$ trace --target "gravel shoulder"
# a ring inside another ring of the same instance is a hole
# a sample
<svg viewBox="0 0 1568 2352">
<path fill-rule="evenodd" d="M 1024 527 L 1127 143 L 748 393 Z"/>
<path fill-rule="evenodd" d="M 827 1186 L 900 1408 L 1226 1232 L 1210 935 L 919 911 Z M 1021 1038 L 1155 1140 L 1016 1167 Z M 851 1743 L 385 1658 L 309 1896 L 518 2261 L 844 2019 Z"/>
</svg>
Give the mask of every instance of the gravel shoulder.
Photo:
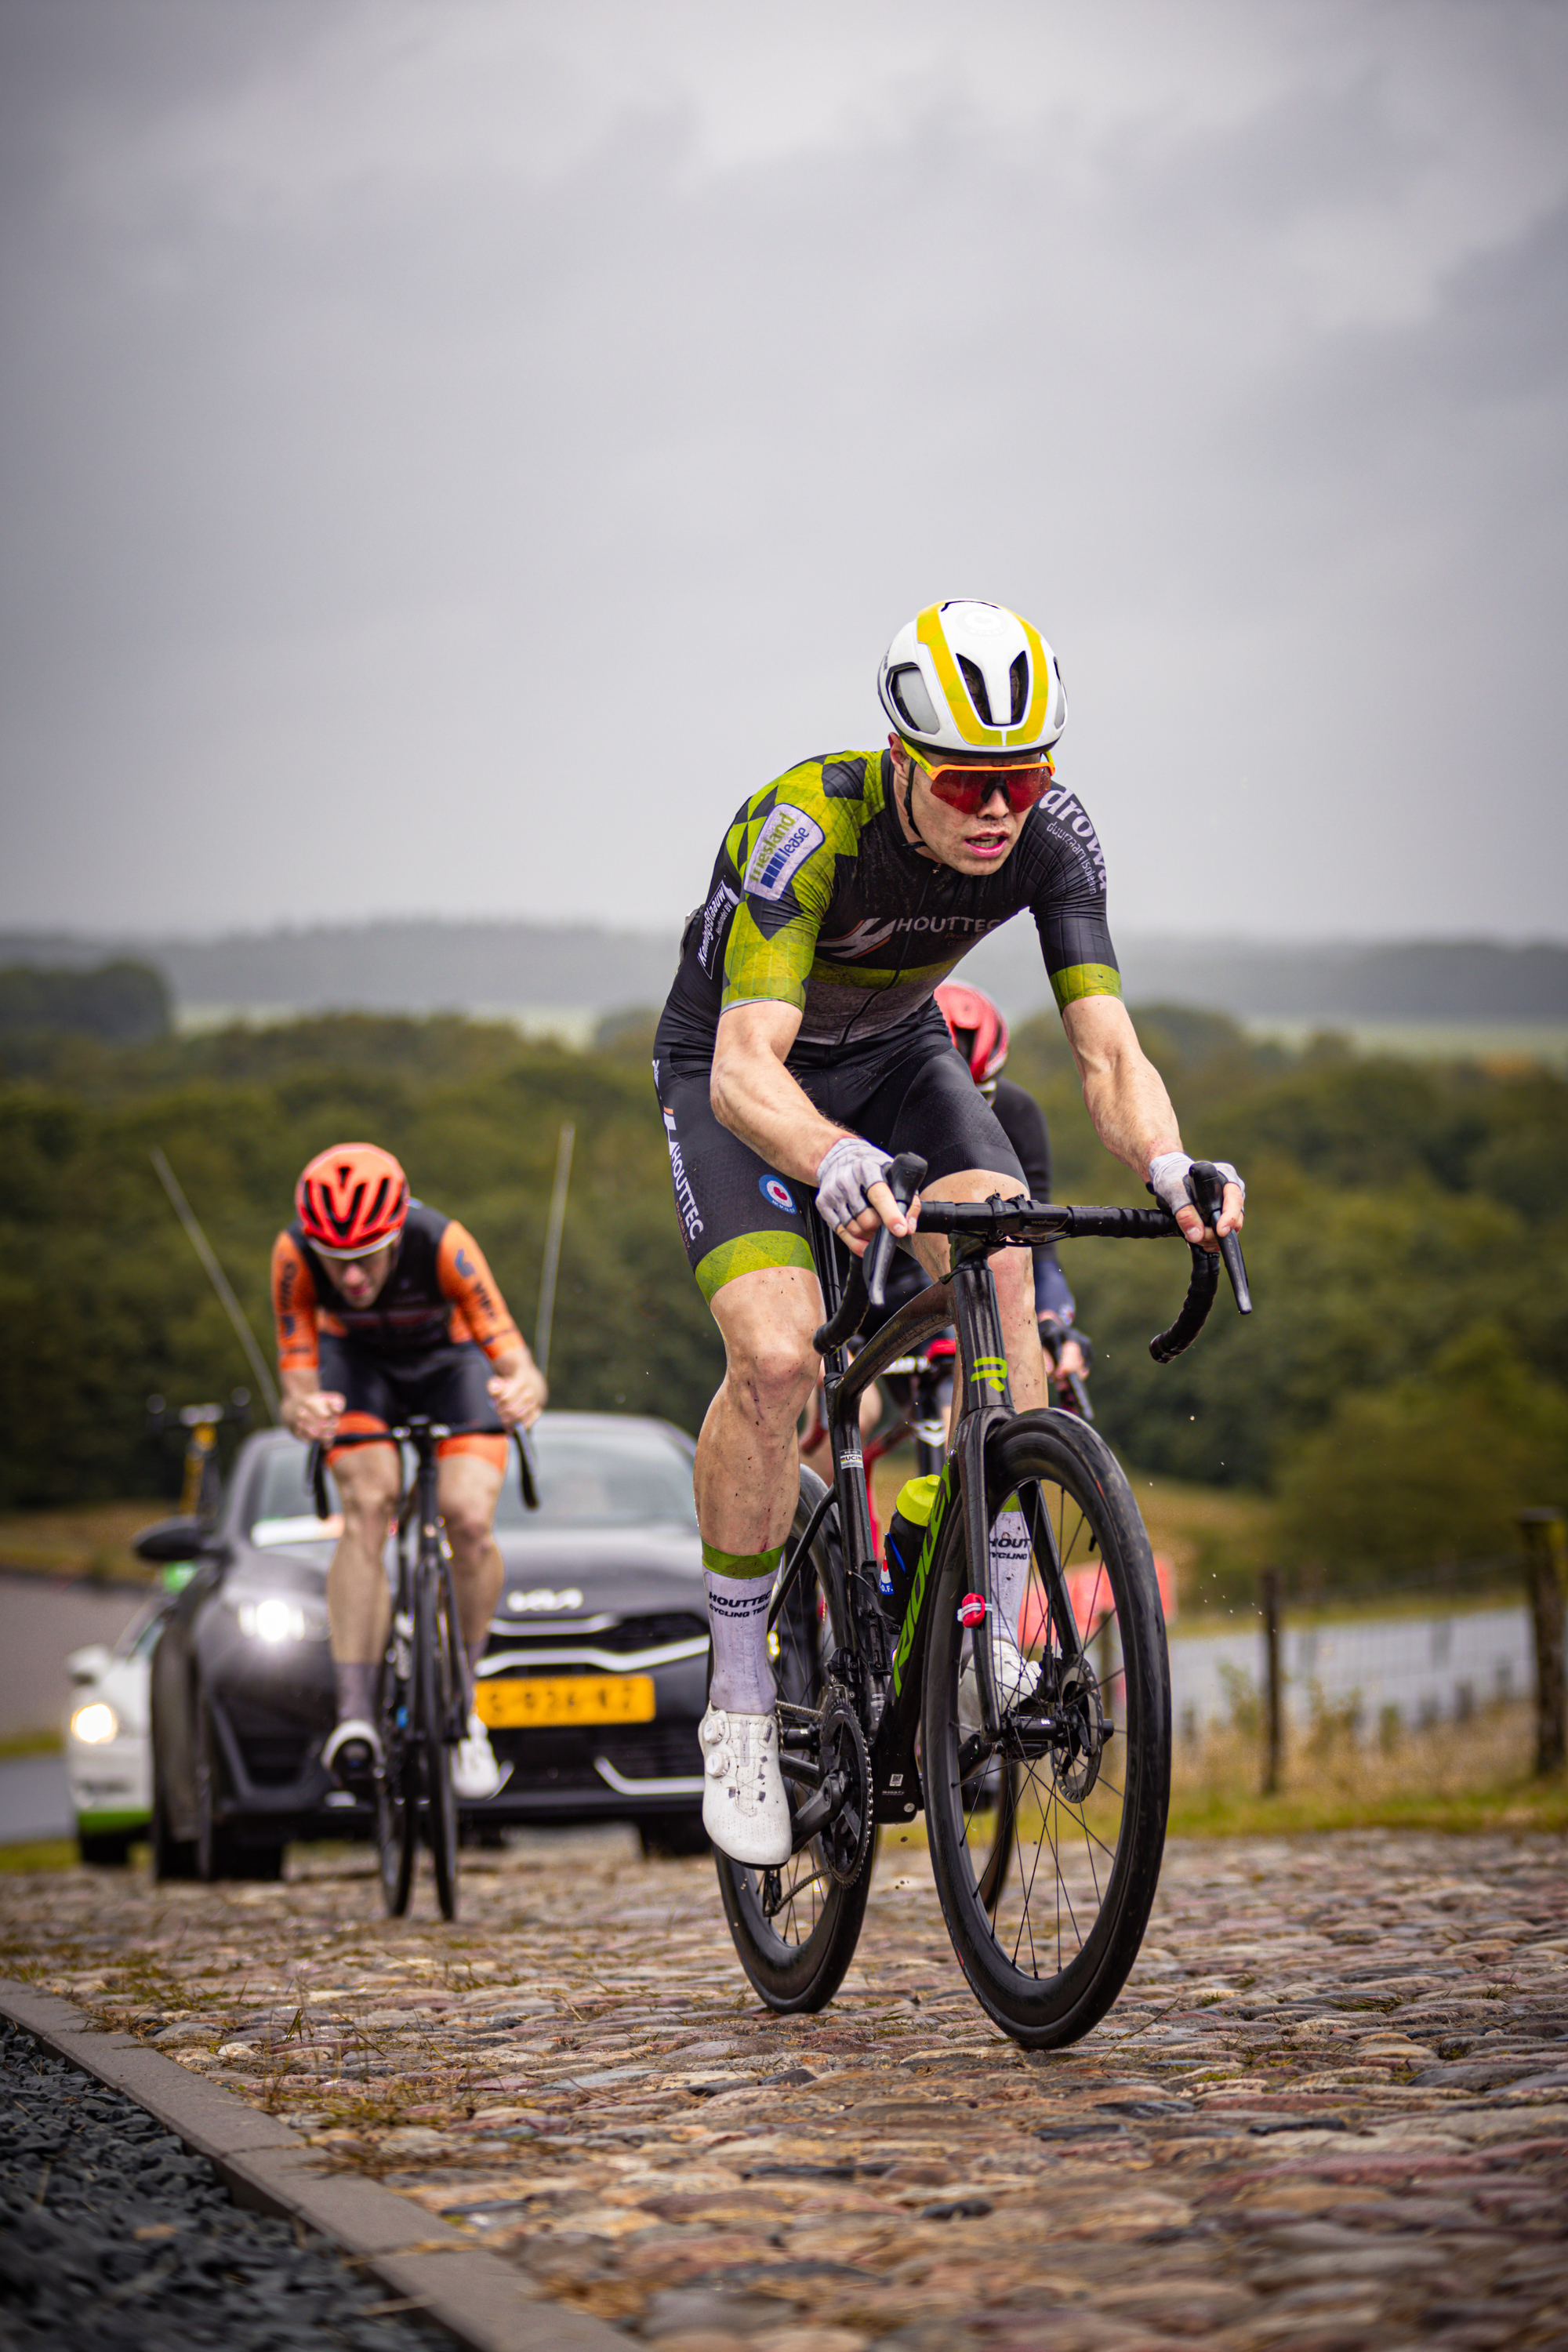
<svg viewBox="0 0 1568 2352">
<path fill-rule="evenodd" d="M 1021 2352 L 1128 2352 L 1198 2341 L 1249 2352 L 1348 2352 L 1369 2347 L 1568 2347 L 1568 1853 L 1561 1837 L 1394 1835 L 1172 1843 L 1150 1936 L 1129 1990 L 1103 2025 L 1072 2053 L 1028 2057 L 993 2032 L 964 1988 L 942 1926 L 922 1845 L 884 1844 L 861 1949 L 841 1997 L 817 2019 L 774 2020 L 758 2008 L 729 1947 L 710 1863 L 644 1863 L 628 1832 L 532 1837 L 466 1869 L 462 1921 L 384 1921 L 365 1859 L 316 1855 L 283 1887 L 153 1887 L 135 1874 L 74 1871 L 6 1880 L 1 1964 L 291 2123 L 333 2168 L 381 2179 L 520 2267 L 537 2293 L 679 2352 L 945 2352 L 975 2346 Z"/>
</svg>

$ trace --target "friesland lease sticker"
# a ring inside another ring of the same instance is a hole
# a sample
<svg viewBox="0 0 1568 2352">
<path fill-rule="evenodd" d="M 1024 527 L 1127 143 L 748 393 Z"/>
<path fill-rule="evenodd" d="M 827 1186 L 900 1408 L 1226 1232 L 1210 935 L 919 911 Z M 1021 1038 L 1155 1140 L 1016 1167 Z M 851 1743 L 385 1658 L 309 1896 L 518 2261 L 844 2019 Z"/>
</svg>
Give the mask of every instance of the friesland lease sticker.
<svg viewBox="0 0 1568 2352">
<path fill-rule="evenodd" d="M 769 814 L 757 839 L 746 870 L 743 886 L 747 893 L 772 901 L 779 900 L 800 867 L 825 839 L 823 829 L 805 812 L 792 804 L 781 803 Z"/>
</svg>

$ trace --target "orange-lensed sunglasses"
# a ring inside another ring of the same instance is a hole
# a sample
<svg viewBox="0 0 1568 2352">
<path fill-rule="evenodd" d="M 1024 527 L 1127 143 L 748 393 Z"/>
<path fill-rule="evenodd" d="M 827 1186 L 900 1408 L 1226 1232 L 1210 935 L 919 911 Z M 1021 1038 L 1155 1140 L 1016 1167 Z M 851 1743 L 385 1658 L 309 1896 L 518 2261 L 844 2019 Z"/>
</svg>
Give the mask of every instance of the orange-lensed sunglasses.
<svg viewBox="0 0 1568 2352">
<path fill-rule="evenodd" d="M 1004 792 L 1013 814 L 1020 814 L 1038 802 L 1054 778 L 1054 763 L 1048 751 L 1013 761 L 1000 761 L 981 765 L 936 765 L 915 746 L 900 737 L 903 748 L 926 776 L 934 795 L 963 815 L 974 815 L 998 788 Z"/>
</svg>

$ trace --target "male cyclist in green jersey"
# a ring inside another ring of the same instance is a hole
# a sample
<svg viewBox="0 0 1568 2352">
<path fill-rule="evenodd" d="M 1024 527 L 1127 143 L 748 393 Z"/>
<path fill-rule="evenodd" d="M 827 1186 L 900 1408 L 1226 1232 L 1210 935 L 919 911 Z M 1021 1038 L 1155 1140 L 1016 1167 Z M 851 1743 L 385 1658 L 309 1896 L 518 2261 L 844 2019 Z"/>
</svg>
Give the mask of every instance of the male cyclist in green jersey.
<svg viewBox="0 0 1568 2352">
<path fill-rule="evenodd" d="M 927 1160 L 926 1197 L 962 1200 L 1027 1192 L 1016 1152 L 952 1044 L 931 994 L 970 946 L 1026 907 L 1032 913 L 1091 1118 L 1104 1145 L 1146 1179 L 1193 1241 L 1215 1245 L 1187 1192 L 1188 1157 L 1163 1080 L 1142 1054 L 1125 1010 L 1105 913 L 1105 864 L 1088 813 L 1056 778 L 1051 752 L 1066 721 L 1065 696 L 1054 654 L 1026 621 L 995 604 L 960 600 L 927 607 L 893 639 L 878 678 L 890 732 L 885 751 L 847 751 L 806 760 L 744 803 L 723 837 L 705 901 L 688 922 L 678 974 L 658 1027 L 654 1069 L 688 1255 L 725 1342 L 728 1372 L 700 1432 L 695 1481 L 714 1648 L 710 1706 L 703 1722 L 705 1826 L 721 1850 L 748 1865 L 782 1864 L 792 1849 L 765 1636 L 770 1591 L 798 1498 L 796 1423 L 819 1370 L 811 1338 L 824 1313 L 804 1221 L 816 1213 L 859 1255 L 881 1223 L 905 1236 L 933 1276 L 948 1270 L 945 1244 L 918 1236 L 919 1202 L 900 1213 L 884 1181 L 891 1155 L 911 1150 Z M 1004 1249 L 992 1260 L 1014 1399 L 1020 1411 L 1045 1402 L 1029 1255 Z M 1228 1167 L 1218 1233 L 1241 1226 L 1244 1187 Z M 1016 1650 L 996 1661 L 998 1685 L 1010 1701 L 1028 1685 Z"/>
</svg>

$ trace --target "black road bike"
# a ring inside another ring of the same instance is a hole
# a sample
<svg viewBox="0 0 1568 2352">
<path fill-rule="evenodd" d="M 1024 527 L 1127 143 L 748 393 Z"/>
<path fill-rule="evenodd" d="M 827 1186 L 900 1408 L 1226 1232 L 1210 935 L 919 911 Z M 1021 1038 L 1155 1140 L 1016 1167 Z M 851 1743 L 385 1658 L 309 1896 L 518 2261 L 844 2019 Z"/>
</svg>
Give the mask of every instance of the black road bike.
<svg viewBox="0 0 1568 2352">
<path fill-rule="evenodd" d="M 1148 1539 L 1128 1482 L 1104 1441 L 1076 1414 L 1058 1409 L 1014 1412 L 989 1255 L 1001 1245 L 1072 1237 L 1184 1238 L 1165 1210 L 1080 1207 L 992 1197 L 987 1202 L 923 1202 L 920 1232 L 950 1236 L 952 1270 L 891 1317 L 848 1363 L 844 1346 L 880 1293 L 894 1242 L 884 1228 L 862 1262 L 812 1222 L 828 1319 L 817 1331 L 835 1475 L 831 1488 L 803 1468 L 800 1498 L 770 1613 L 782 1761 L 795 1821 L 793 1859 L 779 1869 L 745 1866 L 716 1854 L 724 1907 L 742 1964 L 765 2004 L 780 2012 L 819 2010 L 843 1982 L 865 1917 L 876 1824 L 911 1822 L 923 1809 L 935 1885 L 955 1951 L 976 1999 L 999 2026 L 1026 2047 L 1060 2047 L 1088 2033 L 1115 2000 L 1136 1958 L 1158 1883 L 1168 1806 L 1171 1739 L 1169 1675 L 1163 1612 Z M 880 1607 L 858 1433 L 858 1398 L 868 1383 L 950 1325 L 956 1330 L 961 1409 L 900 1624 Z M 1029 1579 L 1015 1633 L 1033 1675 L 1009 1704 L 984 1633 L 993 1610 L 993 1554 L 1026 1546 Z M 1192 1344 L 1213 1306 L 1223 1262 L 1244 1315 L 1251 1307 L 1239 1245 L 1228 1235 L 1217 1255 L 1191 1245 L 1191 1284 L 1180 1316 L 1150 1347 L 1163 1363 Z M 1224 1181 L 1210 1162 L 1192 1170 L 1194 1202 L 1211 1227 L 1219 1214 Z M 894 1161 L 888 1181 L 901 1206 L 911 1200 L 926 1167 L 909 1154 Z"/>
<path fill-rule="evenodd" d="M 404 1496 L 398 1517 L 398 1570 L 387 1647 L 379 1685 L 377 1726 L 383 1752 L 373 1795 L 381 1882 L 387 1914 L 403 1916 L 409 1907 L 421 1828 L 427 1843 L 437 1901 L 443 1918 L 455 1919 L 458 1905 L 458 1823 L 451 1770 L 451 1751 L 466 1732 L 471 1692 L 438 1507 L 437 1448 L 447 1438 L 474 1434 L 502 1435 L 497 1425 L 451 1425 L 411 1414 L 405 1423 L 384 1431 L 339 1433 L 332 1446 L 391 1442 L 412 1448 L 416 1471 Z M 522 1429 L 513 1429 L 524 1506 L 538 1508 L 538 1488 L 532 1447 Z M 316 1445 L 310 1461 L 318 1517 L 328 1517 L 324 1454 Z"/>
</svg>

